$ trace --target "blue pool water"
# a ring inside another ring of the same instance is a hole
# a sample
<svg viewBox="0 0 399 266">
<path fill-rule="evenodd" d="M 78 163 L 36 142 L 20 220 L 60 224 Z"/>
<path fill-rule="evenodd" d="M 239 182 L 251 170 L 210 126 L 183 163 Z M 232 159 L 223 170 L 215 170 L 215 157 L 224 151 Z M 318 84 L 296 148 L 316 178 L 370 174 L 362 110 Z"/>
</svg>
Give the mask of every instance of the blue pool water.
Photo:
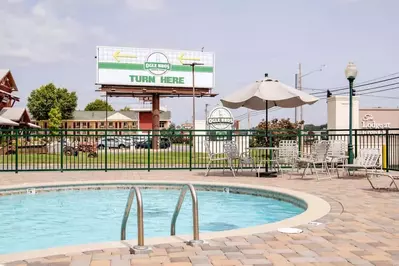
<svg viewBox="0 0 399 266">
<path fill-rule="evenodd" d="M 22 194 L 0 197 L 0 254 L 17 252 L 61 246 L 120 240 L 120 232 L 121 222 L 129 190 L 72 190 L 33 194 Z M 200 232 L 206 232 L 228 230 L 258 225 L 282 220 L 299 214 L 304 210 L 292 204 L 268 198 L 241 194 L 237 194 L 209 191 L 198 191 L 200 226 Z M 176 190 L 170 190 L 142 189 L 144 212 L 145 237 L 169 236 L 170 231 L 170 223 L 180 192 Z M 176 227 L 176 234 L 192 234 L 191 198 L 188 192 L 179 216 Z M 134 202 L 127 228 L 127 239 L 136 238 L 136 202 Z"/>
</svg>

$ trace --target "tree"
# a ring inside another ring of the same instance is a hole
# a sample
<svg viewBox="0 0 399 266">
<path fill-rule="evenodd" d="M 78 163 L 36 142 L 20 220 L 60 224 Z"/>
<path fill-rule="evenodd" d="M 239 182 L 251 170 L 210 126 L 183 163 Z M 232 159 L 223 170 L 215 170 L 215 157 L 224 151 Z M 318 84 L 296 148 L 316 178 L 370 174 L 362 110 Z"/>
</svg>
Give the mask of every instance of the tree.
<svg viewBox="0 0 399 266">
<path fill-rule="evenodd" d="M 54 108 L 58 108 L 61 114 L 62 119 L 71 119 L 75 110 L 77 106 L 77 97 L 76 92 L 70 92 L 65 88 L 58 88 L 52 83 L 48 84 L 40 87 L 40 88 L 33 90 L 28 98 L 27 102 L 27 106 L 30 112 L 35 119 L 39 121 L 42 120 L 48 120 L 50 111 Z"/>
<path fill-rule="evenodd" d="M 123 108 L 119 111 L 130 111 L 131 109 L 131 108 L 127 106 Z"/>
<path fill-rule="evenodd" d="M 53 132 L 57 130 L 61 127 L 62 123 L 62 115 L 59 109 L 60 108 L 55 107 L 51 109 L 49 113 L 49 129 Z"/>
<path fill-rule="evenodd" d="M 279 140 L 296 140 L 303 121 L 294 123 L 287 119 L 279 119 L 281 120 L 275 119 L 269 121 L 268 126 L 268 133 L 267 131 L 268 139 L 268 143 L 266 143 L 266 123 L 264 120 L 260 122 L 256 128 L 256 132 L 251 139 L 250 145 L 253 147 L 265 146 L 278 146 Z"/>
<path fill-rule="evenodd" d="M 106 101 L 98 99 L 96 99 L 96 100 L 88 104 L 87 105 L 84 110 L 87 111 L 106 111 L 106 110 L 110 111 L 114 111 L 113 107 L 106 102 Z"/>
</svg>

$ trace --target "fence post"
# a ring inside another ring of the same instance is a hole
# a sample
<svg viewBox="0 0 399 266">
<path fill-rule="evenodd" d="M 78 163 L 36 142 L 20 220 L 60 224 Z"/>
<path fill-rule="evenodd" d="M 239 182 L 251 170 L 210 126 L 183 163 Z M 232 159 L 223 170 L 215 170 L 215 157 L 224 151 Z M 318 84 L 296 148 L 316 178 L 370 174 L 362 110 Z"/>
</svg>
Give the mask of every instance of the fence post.
<svg viewBox="0 0 399 266">
<path fill-rule="evenodd" d="M 108 162 L 108 151 L 107 140 L 108 136 L 107 138 L 108 134 L 108 124 L 106 125 L 105 134 L 105 153 L 104 151 L 105 155 L 105 172 L 107 172 Z M 107 121 L 106 123 L 108 123 Z"/>
<path fill-rule="evenodd" d="M 386 171 L 389 172 L 389 129 L 386 129 L 385 135 L 386 141 L 385 155 L 386 167 Z"/>
<path fill-rule="evenodd" d="M 18 151 L 19 153 L 18 148 L 18 129 L 15 129 L 14 132 L 16 141 L 15 148 L 15 173 L 18 173 Z"/>
<path fill-rule="evenodd" d="M 355 154 L 354 158 L 357 158 L 358 152 L 358 130 L 356 129 L 354 129 L 354 133 L 355 139 L 354 147 L 355 153 L 353 154 Z"/>
<path fill-rule="evenodd" d="M 60 157 L 61 155 L 60 160 L 60 161 L 61 167 L 60 165 L 61 174 L 63 171 L 63 156 L 64 150 L 63 152 L 64 141 L 63 136 L 63 132 L 61 129 L 60 133 L 61 131 L 60 135 L 61 141 L 60 154 L 61 152 Z"/>
<path fill-rule="evenodd" d="M 193 143 L 192 134 L 192 130 L 190 130 L 189 133 L 190 143 L 189 148 L 190 146 L 189 153 L 189 170 L 192 171 L 192 147 Z"/>
<path fill-rule="evenodd" d="M 148 145 L 147 152 L 147 164 L 148 172 L 150 172 L 151 165 L 150 164 L 150 156 L 151 158 L 150 150 L 152 147 L 152 142 L 154 139 L 153 137 L 151 141 L 150 137 L 151 135 L 150 136 L 150 131 L 148 131 L 147 140 Z"/>
</svg>

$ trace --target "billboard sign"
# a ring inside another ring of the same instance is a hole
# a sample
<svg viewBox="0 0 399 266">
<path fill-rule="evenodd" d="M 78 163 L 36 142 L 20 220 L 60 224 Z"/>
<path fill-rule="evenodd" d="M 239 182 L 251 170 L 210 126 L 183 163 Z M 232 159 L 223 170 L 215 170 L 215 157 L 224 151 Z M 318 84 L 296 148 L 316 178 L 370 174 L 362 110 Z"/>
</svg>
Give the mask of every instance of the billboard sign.
<svg viewBox="0 0 399 266">
<path fill-rule="evenodd" d="M 232 134 L 231 130 L 233 130 L 234 126 L 234 118 L 230 110 L 226 108 L 221 106 L 216 106 L 210 113 L 207 119 L 207 125 L 212 131 L 209 132 L 209 140 L 213 141 L 226 140 L 231 140 Z"/>
<path fill-rule="evenodd" d="M 214 88 L 215 58 L 213 53 L 197 51 L 172 50 L 143 48 L 133 48 L 115 47 L 97 46 L 97 77 L 96 84 L 103 85 L 143 86 L 166 87 L 183 87 L 190 88 L 193 86 L 192 73 L 192 66 L 186 64 L 198 63 L 202 64 L 194 67 L 195 73 L 195 87 L 200 88 Z"/>
</svg>

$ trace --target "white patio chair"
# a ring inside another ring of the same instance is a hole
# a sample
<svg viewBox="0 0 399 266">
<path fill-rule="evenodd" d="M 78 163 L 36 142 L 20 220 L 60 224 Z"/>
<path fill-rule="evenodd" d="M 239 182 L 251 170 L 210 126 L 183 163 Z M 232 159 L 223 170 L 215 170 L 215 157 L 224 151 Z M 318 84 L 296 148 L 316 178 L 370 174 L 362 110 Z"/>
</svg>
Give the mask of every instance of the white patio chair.
<svg viewBox="0 0 399 266">
<path fill-rule="evenodd" d="M 327 160 L 330 164 L 331 165 L 331 169 L 335 169 L 336 167 L 339 163 L 344 164 L 346 160 L 348 157 L 346 154 L 346 144 L 344 140 L 329 140 L 328 143 L 329 143 L 327 155 Z"/>
<path fill-rule="evenodd" d="M 273 162 L 277 164 L 277 168 L 283 175 L 283 169 L 282 171 L 281 165 L 287 165 L 291 166 L 291 174 L 295 167 L 297 168 L 297 164 L 299 151 L 297 141 L 293 140 L 282 140 L 280 141 L 279 142 L 279 146 L 277 151 L 276 152 L 277 157 L 275 161 Z"/>
<path fill-rule="evenodd" d="M 344 164 L 339 166 L 341 167 L 337 168 L 337 176 L 339 177 L 339 168 L 343 168 L 343 169 L 347 171 L 348 175 L 350 175 L 350 171 L 356 171 L 363 170 L 366 172 L 366 176 L 370 171 L 375 173 L 378 169 L 382 171 L 382 166 L 379 162 L 379 160 L 381 156 L 380 150 L 379 149 L 371 148 L 365 148 L 367 149 L 362 149 L 359 151 L 359 155 L 356 159 L 355 157 L 353 164 Z"/>
<path fill-rule="evenodd" d="M 235 172 L 237 172 L 239 167 L 241 167 L 242 172 L 243 170 L 243 165 L 250 164 L 251 166 L 251 172 L 255 167 L 255 162 L 252 157 L 251 157 L 249 152 L 244 152 L 240 154 L 239 150 L 236 143 L 232 141 L 229 141 L 224 143 L 223 148 L 227 158 L 228 166 L 232 172 L 234 177 L 235 176 Z M 233 165 L 235 161 L 238 161 L 238 166 L 237 170 L 234 170 L 234 165 Z"/>
<path fill-rule="evenodd" d="M 386 189 L 392 189 L 398 191 L 399 191 L 398 185 L 396 183 L 397 180 L 399 180 L 399 176 L 392 175 L 392 174 L 388 172 L 376 171 L 374 172 L 370 172 L 366 175 L 367 179 L 371 186 L 373 190 Z M 376 179 L 380 178 L 381 177 L 385 177 L 389 179 L 390 179 L 391 183 L 390 183 L 389 187 L 385 188 L 378 187 L 372 182 Z"/>
<path fill-rule="evenodd" d="M 209 160 L 208 164 L 207 165 L 207 170 L 205 174 L 205 176 L 208 176 L 209 173 L 213 164 L 217 162 L 223 162 L 223 175 L 224 173 L 225 167 L 225 163 L 228 162 L 225 152 L 217 153 L 212 152 L 209 141 L 205 141 L 205 149 L 208 154 Z"/>
<path fill-rule="evenodd" d="M 306 175 L 306 171 L 309 167 L 312 173 L 315 173 L 318 181 L 321 179 L 331 179 L 330 171 L 329 171 L 327 159 L 328 145 L 328 141 L 318 140 L 313 142 L 310 154 L 304 155 L 298 159 L 298 164 L 301 165 L 306 164 L 305 168 L 302 175 L 302 179 Z M 326 174 L 326 177 L 322 178 L 320 177 L 319 172 L 322 172 Z M 317 164 L 321 166 L 321 168 L 316 168 Z"/>
</svg>

